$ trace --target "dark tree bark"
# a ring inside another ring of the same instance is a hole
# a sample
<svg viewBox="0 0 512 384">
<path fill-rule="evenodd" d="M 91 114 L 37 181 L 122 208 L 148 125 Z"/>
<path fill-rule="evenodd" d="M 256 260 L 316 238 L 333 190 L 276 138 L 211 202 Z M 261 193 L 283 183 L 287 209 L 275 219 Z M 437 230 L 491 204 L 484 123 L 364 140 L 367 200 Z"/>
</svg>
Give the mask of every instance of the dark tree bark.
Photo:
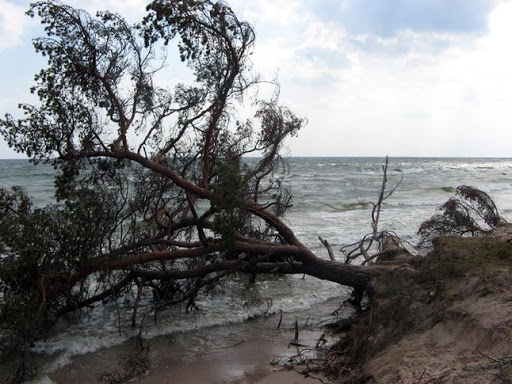
<svg viewBox="0 0 512 384">
<path fill-rule="evenodd" d="M 34 48 L 45 56 L 49 64 L 36 75 L 32 91 L 41 99 L 37 105 L 20 104 L 25 117 L 20 119 L 8 114 L 0 122 L 0 131 L 11 147 L 37 161 L 51 162 L 60 171 L 56 179 L 58 204 L 36 209 L 21 190 L 0 191 L 0 235 L 1 241 L 0 280 L 3 285 L 2 307 L 5 313 L 25 304 L 31 328 L 43 327 L 55 320 L 56 315 L 85 306 L 137 286 L 139 294 L 145 286 L 165 293 L 167 302 L 191 301 L 202 287 L 236 272 L 258 273 L 305 274 L 353 287 L 360 293 L 370 285 L 371 276 L 366 268 L 320 259 L 302 244 L 283 219 L 292 197 L 286 185 L 287 163 L 279 154 L 285 139 L 296 134 L 307 121 L 279 104 L 278 84 L 270 100 L 256 100 L 252 121 L 237 117 L 237 109 L 251 107 L 244 103 L 263 85 L 252 72 L 250 58 L 255 36 L 249 23 L 239 20 L 226 3 L 210 1 L 152 1 L 143 22 L 133 27 L 119 16 L 105 11 L 96 17 L 53 0 L 32 4 L 29 14 L 40 17 L 47 35 L 34 40 Z M 177 53 L 195 80 L 188 84 L 176 83 L 173 90 L 159 85 L 155 76 L 165 68 L 165 55 L 158 56 L 171 40 L 176 41 Z M 12 322 L 5 326 L 30 338 L 38 337 Z M 247 165 L 243 156 L 259 154 L 260 158 Z M 90 279 L 97 281 L 95 292 L 90 291 Z"/>
</svg>

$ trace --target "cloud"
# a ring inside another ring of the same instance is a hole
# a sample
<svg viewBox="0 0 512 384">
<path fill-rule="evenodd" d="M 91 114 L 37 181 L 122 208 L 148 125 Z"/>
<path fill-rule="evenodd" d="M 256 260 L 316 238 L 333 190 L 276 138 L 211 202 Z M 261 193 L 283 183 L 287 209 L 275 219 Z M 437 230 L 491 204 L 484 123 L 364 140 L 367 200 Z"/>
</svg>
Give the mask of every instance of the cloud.
<svg viewBox="0 0 512 384">
<path fill-rule="evenodd" d="M 315 2 L 313 10 L 320 18 L 338 23 L 344 27 L 352 35 L 371 34 L 383 37 L 391 37 L 404 30 L 410 30 L 418 32 L 454 33 L 471 34 L 475 33 L 480 34 L 487 30 L 486 16 L 492 8 L 493 2 L 489 0 L 400 0 L 320 0 Z"/>
<path fill-rule="evenodd" d="M 264 0 L 247 3 L 237 0 L 232 2 L 234 10 L 249 21 L 256 20 L 255 25 L 257 36 L 255 58 L 256 69 L 269 73 L 278 69 L 281 75 L 293 72 L 290 80 L 302 85 L 321 87 L 340 81 L 335 73 L 358 65 L 361 55 L 380 56 L 391 58 L 409 56 L 410 61 L 430 60 L 429 56 L 435 56 L 452 47 L 470 45 L 477 30 L 482 32 L 488 28 L 487 20 L 491 0 L 476 0 L 461 9 L 461 0 L 450 0 L 446 1 L 432 0 L 407 1 L 403 0 L 346 0 L 342 1 L 324 0 L 309 2 L 289 1 L 286 6 L 279 0 Z"/>
<path fill-rule="evenodd" d="M 25 13 L 30 7 L 30 0 L 19 0 L 15 1 L 9 0 L 0 0 L 0 50 L 16 47 L 31 42 L 27 37 L 29 28 L 35 27 L 39 29 L 38 35 L 42 34 L 37 20 L 29 17 Z M 143 14 L 148 1 L 142 0 L 93 0 L 85 2 L 78 0 L 70 0 L 64 2 L 75 7 L 84 9 L 93 15 L 99 10 L 108 10 L 119 13 L 125 17 L 131 22 L 138 22 Z"/>
<path fill-rule="evenodd" d="M 512 121 L 512 56 L 508 49 L 512 28 L 512 1 L 480 0 L 338 0 L 301 1 L 297 0 L 228 0 L 239 17 L 254 24 L 257 35 L 255 50 L 251 58 L 264 79 L 273 79 L 277 73 L 281 86 L 280 101 L 297 113 L 308 118 L 309 123 L 290 144 L 294 156 L 306 155 L 361 156 L 367 155 L 468 156 L 511 156 L 509 134 Z M 34 65 L 34 56 L 10 57 L 22 50 L 12 50 L 1 64 L 11 63 L 12 73 L 4 72 L 3 84 L 10 84 L 8 95 L 18 101 L 27 97 L 19 91 L 22 79 L 30 80 L 33 70 L 21 77 L 22 63 L 27 66 Z M 142 15 L 146 1 L 94 0 L 87 2 L 72 0 L 75 6 L 88 8 L 90 12 L 102 8 L 125 14 Z M 15 105 L 0 96 L 1 111 L 7 111 L 7 105 Z M 29 41 L 25 34 L 24 41 L 27 46 Z"/>
<path fill-rule="evenodd" d="M 404 30 L 391 37 L 338 35 L 339 41 L 337 46 L 344 51 L 351 64 L 331 69 L 329 73 L 335 80 L 318 88 L 292 86 L 289 94 L 283 86 L 283 95 L 294 107 L 309 118 L 309 124 L 296 139 L 290 141 L 294 155 L 373 155 L 452 156 L 510 156 L 509 139 L 512 120 L 512 70 L 512 56 L 507 49 L 512 27 L 509 21 L 512 16 L 512 2 L 502 1 L 486 17 L 487 33 L 480 35 L 468 35 Z"/>
<path fill-rule="evenodd" d="M 144 15 L 146 6 L 148 5 L 150 1 L 142 0 L 90 0 L 86 1 L 78 0 L 65 0 L 64 3 L 78 9 L 83 9 L 93 16 L 99 11 L 108 11 L 119 14 L 131 23 L 139 22 Z"/>
<path fill-rule="evenodd" d="M 259 0 L 255 1 L 239 0 L 232 0 L 228 3 L 241 19 L 247 20 L 258 28 L 258 26 L 263 24 L 272 25 L 272 31 L 279 26 L 288 26 L 297 25 L 297 22 L 300 21 L 303 15 L 301 2 L 292 0 Z M 265 31 L 257 31 L 263 33 Z"/>
<path fill-rule="evenodd" d="M 2 50 L 20 45 L 23 43 L 23 36 L 26 29 L 30 23 L 30 19 L 25 14 L 28 7 L 17 5 L 12 2 L 5 0 L 0 0 L 0 50 Z"/>
</svg>

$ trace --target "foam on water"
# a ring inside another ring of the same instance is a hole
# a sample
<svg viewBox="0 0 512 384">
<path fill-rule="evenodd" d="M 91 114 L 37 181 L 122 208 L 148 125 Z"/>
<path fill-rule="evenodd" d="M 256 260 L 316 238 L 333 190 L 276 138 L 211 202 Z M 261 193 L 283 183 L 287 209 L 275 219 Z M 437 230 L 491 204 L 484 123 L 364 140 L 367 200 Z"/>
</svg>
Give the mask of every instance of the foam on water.
<svg viewBox="0 0 512 384">
<path fill-rule="evenodd" d="M 291 312 L 303 310 L 334 297 L 341 297 L 347 294 L 347 290 L 339 285 L 308 277 L 288 276 L 258 281 L 252 287 L 243 287 L 248 283 L 238 280 L 225 283 L 221 289 L 201 295 L 196 301 L 199 310 L 192 313 L 176 308 L 160 312 L 156 324 L 153 320 L 152 303 L 147 294 L 140 306 L 138 319 L 139 324 L 145 314 L 149 314 L 144 323 L 143 336 L 148 338 L 197 329 L 242 322 L 255 317 L 282 312 Z M 127 306 L 123 298 L 116 303 L 96 306 L 92 311 L 70 320 L 70 324 L 61 327 L 57 334 L 49 339 L 37 342 L 33 348 L 34 352 L 41 354 L 63 353 L 67 356 L 80 355 L 120 344 L 137 335 L 139 329 L 131 327 L 132 306 Z"/>
<path fill-rule="evenodd" d="M 302 242 L 323 258 L 327 258 L 327 251 L 319 241 L 318 236 L 328 240 L 337 256 L 341 257 L 337 250 L 343 245 L 355 242 L 371 231 L 371 207 L 367 203 L 376 201 L 381 187 L 383 158 L 291 158 L 290 163 L 290 177 L 285 182 L 294 196 L 293 205 L 285 218 Z M 416 232 L 420 223 L 438 212 L 437 208 L 448 199 L 459 184 L 471 185 L 490 193 L 501 213 L 507 215 L 512 214 L 512 159 L 396 159 L 390 158 L 388 187 L 392 188 L 403 178 L 397 189 L 383 206 L 380 219 L 380 227 L 394 232 L 414 244 L 417 240 Z M 188 331 L 221 325 L 239 323 L 256 316 L 275 313 L 301 311 L 331 298 L 347 296 L 347 290 L 335 284 L 306 276 L 289 276 L 265 279 L 259 278 L 254 286 L 249 287 L 243 279 L 228 281 L 215 290 L 201 295 L 197 301 L 199 311 L 188 313 L 178 308 L 159 312 L 156 325 L 151 310 L 152 302 L 149 294 L 144 297 L 139 309 L 138 322 L 147 314 L 144 323 L 144 335 L 150 337 Z M 139 331 L 131 327 L 132 303 L 121 298 L 117 301 L 97 306 L 92 310 L 70 318 L 58 327 L 51 338 L 36 343 L 33 351 L 46 354 L 60 352 L 59 357 L 48 370 L 67 364 L 71 356 L 121 344 Z M 0 161 L 0 177 L 5 187 L 21 183 L 40 206 L 52 201 L 53 169 L 47 167 L 42 171 L 25 161 Z"/>
<path fill-rule="evenodd" d="M 43 377 L 33 381 L 27 382 L 25 383 L 28 384 L 57 384 L 52 380 L 47 376 L 48 375 L 43 376 Z"/>
</svg>

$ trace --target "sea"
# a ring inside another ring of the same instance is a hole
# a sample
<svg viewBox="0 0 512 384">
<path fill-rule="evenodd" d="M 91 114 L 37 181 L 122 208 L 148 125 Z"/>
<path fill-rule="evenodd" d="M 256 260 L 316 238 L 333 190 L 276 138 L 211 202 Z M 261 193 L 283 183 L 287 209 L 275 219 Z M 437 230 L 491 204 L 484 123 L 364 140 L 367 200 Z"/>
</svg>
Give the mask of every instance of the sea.
<svg viewBox="0 0 512 384">
<path fill-rule="evenodd" d="M 268 322 L 250 322 L 254 319 L 272 319 L 273 324 L 283 321 L 282 332 L 290 332 L 297 318 L 306 319 L 309 324 L 321 325 L 341 316 L 349 316 L 349 309 L 338 309 L 349 293 L 346 288 L 308 276 L 259 277 L 252 286 L 243 276 L 227 281 L 214 290 L 201 295 L 197 302 L 199 310 L 189 314 L 182 307 L 158 313 L 158 321 L 154 322 L 150 294 L 145 297 L 138 319 L 139 328 L 131 328 L 133 300 L 129 297 L 98 305 L 92 309 L 62 319 L 49 337 L 36 343 L 32 349 L 33 353 L 44 358 L 39 377 L 50 382 L 51 373 L 71 364 L 75 357 L 118 347 L 128 342 L 141 330 L 143 337 L 148 340 L 185 334 L 186 343 L 169 343 L 166 348 L 175 348 L 177 354 L 193 359 L 199 351 L 221 349 L 238 337 L 246 337 L 249 323 L 251 333 L 262 335 L 269 330 Z M 290 157 L 288 176 L 282 180 L 293 195 L 292 205 L 284 218 L 300 240 L 321 257 L 328 258 L 327 250 L 318 237 L 322 237 L 330 243 L 336 258 L 344 260 L 339 248 L 357 241 L 371 232 L 371 203 L 377 201 L 382 184 L 384 158 L 362 157 Z M 419 241 L 417 231 L 421 223 L 439 212 L 440 206 L 455 194 L 456 188 L 461 185 L 469 185 L 480 189 L 489 194 L 494 201 L 501 215 L 508 221 L 512 220 L 512 159 L 500 158 L 390 158 L 387 175 L 387 188 L 394 191 L 383 203 L 379 224 L 380 229 L 393 232 L 403 240 L 414 246 Z M 41 206 L 54 202 L 53 168 L 49 165 L 30 163 L 26 160 L 0 160 L 0 186 L 4 188 L 19 185 L 26 189 L 36 205 Z M 267 337 L 274 338 L 277 327 L 272 326 L 272 333 Z"/>
</svg>

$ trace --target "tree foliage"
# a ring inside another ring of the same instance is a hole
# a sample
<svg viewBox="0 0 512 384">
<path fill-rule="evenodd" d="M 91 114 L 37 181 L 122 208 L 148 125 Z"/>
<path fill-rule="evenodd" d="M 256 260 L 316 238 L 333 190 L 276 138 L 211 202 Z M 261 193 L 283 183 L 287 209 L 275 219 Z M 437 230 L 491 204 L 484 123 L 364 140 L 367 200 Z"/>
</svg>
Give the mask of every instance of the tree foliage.
<svg viewBox="0 0 512 384">
<path fill-rule="evenodd" d="M 42 208 L 34 207 L 22 190 L 1 191 L 0 229 L 2 295 L 0 299 L 0 320 L 10 322 L 14 306 L 39 330 L 65 312 L 88 306 L 125 290 L 153 289 L 167 303 L 192 302 L 202 288 L 234 272 L 265 273 L 305 273 L 364 290 L 370 276 L 358 267 L 320 259 L 300 242 L 282 218 L 292 199 L 282 180 L 287 166 L 279 154 L 287 138 L 296 134 L 306 121 L 279 103 L 278 86 L 271 99 L 250 98 L 260 83 L 252 71 L 250 57 L 254 44 L 255 33 L 249 23 L 239 20 L 228 5 L 220 1 L 201 0 L 153 1 L 147 8 L 147 15 L 137 25 L 130 25 L 119 15 L 102 11 L 95 16 L 53 0 L 33 3 L 28 14 L 39 18 L 47 35 L 34 40 L 34 48 L 47 59 L 47 66 L 37 74 L 31 91 L 39 97 L 39 104 L 20 104 L 22 118 L 9 114 L 0 120 L 0 131 L 11 147 L 37 161 L 52 162 L 56 169 L 57 204 Z M 174 45 L 180 58 L 191 71 L 192 81 L 164 88 L 161 76 L 172 78 L 172 68 L 166 68 L 166 55 Z M 255 110 L 253 119 L 239 118 L 238 110 L 249 103 Z M 248 166 L 244 164 L 243 157 L 252 154 L 261 155 Z M 23 336 L 26 344 L 38 335 Z"/>
<path fill-rule="evenodd" d="M 463 236 L 478 236 L 494 228 L 505 221 L 500 215 L 494 202 L 490 196 L 484 192 L 474 187 L 462 185 L 456 189 L 456 196 L 451 198 L 440 207 L 443 213 L 434 215 L 432 218 L 422 223 L 418 231 L 420 238 L 420 245 L 429 246 L 434 238 L 442 235 Z"/>
</svg>

